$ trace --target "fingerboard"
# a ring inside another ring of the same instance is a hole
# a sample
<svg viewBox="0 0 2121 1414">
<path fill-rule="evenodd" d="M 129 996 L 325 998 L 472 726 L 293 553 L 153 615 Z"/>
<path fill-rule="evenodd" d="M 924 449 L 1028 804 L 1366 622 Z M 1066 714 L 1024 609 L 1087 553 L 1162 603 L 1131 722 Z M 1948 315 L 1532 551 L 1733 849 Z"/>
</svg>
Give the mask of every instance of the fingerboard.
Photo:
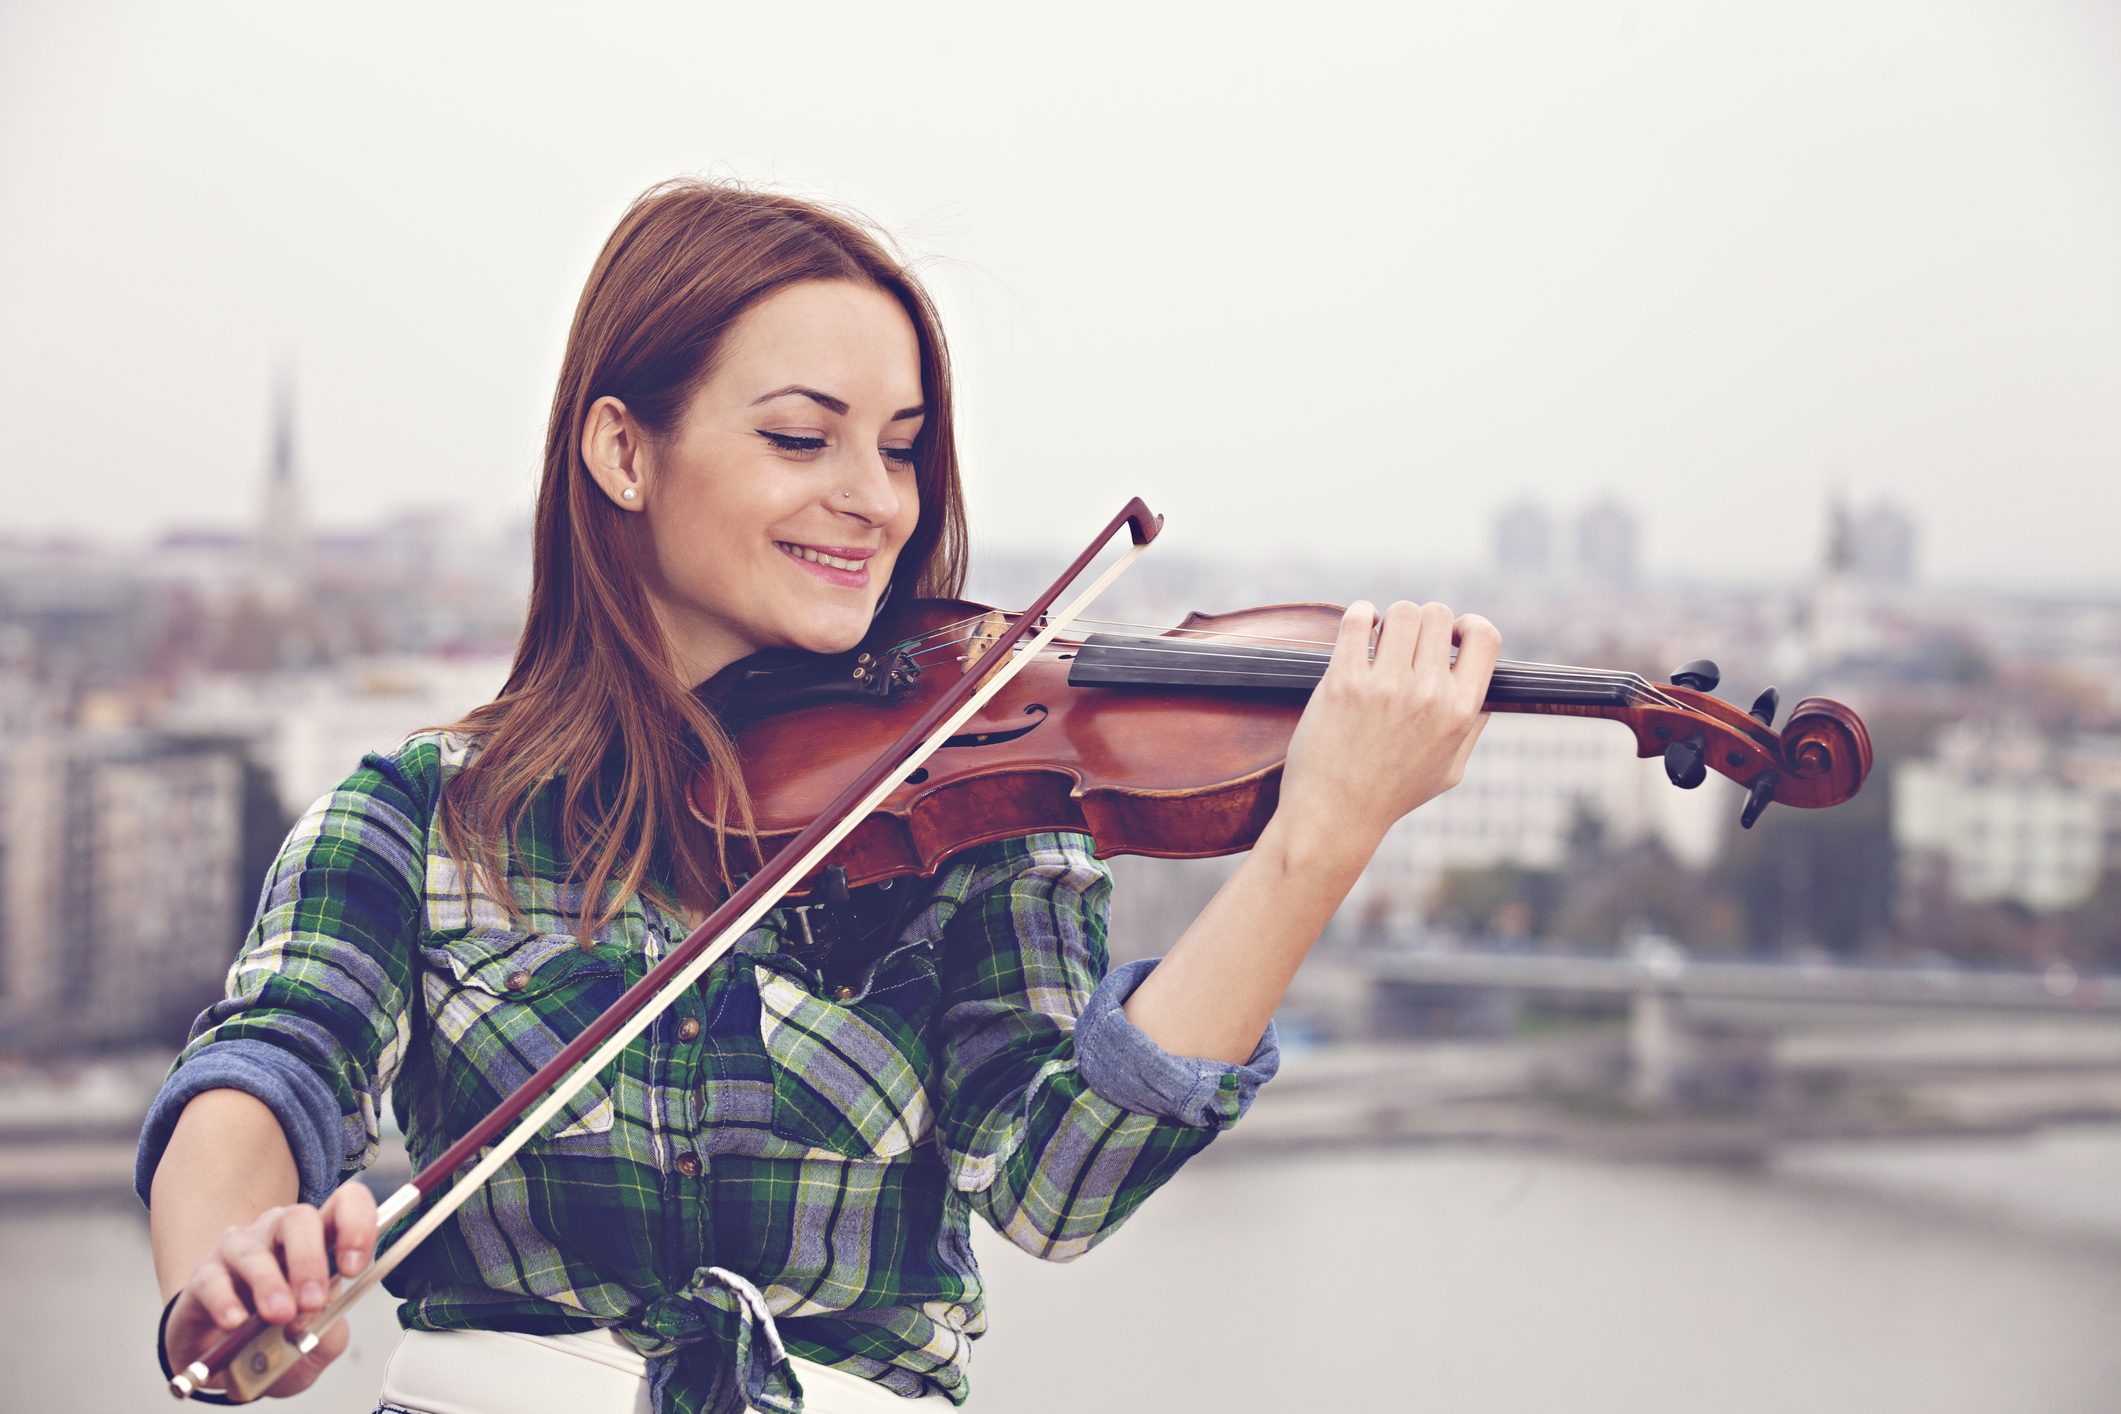
<svg viewBox="0 0 2121 1414">
<path fill-rule="evenodd" d="M 1331 656 L 1327 651 L 1262 644 L 1105 634 L 1088 636 L 1077 650 L 1068 676 L 1071 685 L 1237 688 L 1310 693 L 1321 679 Z M 1495 665 L 1486 700 L 1496 704 L 1630 707 L 1656 700 L 1659 694 L 1640 674 L 1504 660 Z"/>
</svg>

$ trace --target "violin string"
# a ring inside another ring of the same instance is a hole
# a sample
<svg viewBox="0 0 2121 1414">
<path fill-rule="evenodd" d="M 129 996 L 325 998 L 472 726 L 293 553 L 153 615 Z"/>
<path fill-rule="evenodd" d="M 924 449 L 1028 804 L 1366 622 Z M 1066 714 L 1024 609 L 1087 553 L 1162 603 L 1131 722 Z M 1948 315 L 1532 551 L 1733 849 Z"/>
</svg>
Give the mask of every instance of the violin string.
<svg viewBox="0 0 2121 1414">
<path fill-rule="evenodd" d="M 1657 692 L 1655 686 L 1624 670 L 1592 669 L 1561 665 L 1499 660 L 1496 667 L 1520 677 L 1537 677 L 1553 680 L 1571 679 L 1585 683 L 1617 684 L 1633 679 L 1650 692 Z M 1136 639 L 1122 644 L 1104 645 L 1129 654 L 1155 654 L 1188 657 L 1204 656 L 1196 649 L 1184 645 L 1190 640 L 1181 640 L 1175 644 L 1160 643 L 1151 639 Z M 1259 663 L 1289 665 L 1313 656 L 1284 651 L 1279 653 L 1271 652 L 1254 654 L 1234 653 L 1213 655 L 1233 665 Z M 918 657 L 965 645 L 961 643 L 949 643 L 908 655 Z M 1066 645 L 1078 649 L 1088 646 L 1079 641 Z M 1315 656 L 1322 663 L 1330 656 L 1322 653 Z"/>
<path fill-rule="evenodd" d="M 1631 705 L 1647 702 L 1674 708 L 1681 707 L 1653 688 L 1622 682 L 1607 685 L 1619 690 L 1628 698 Z M 1282 679 L 1297 685 L 1315 686 L 1319 678 L 1310 674 L 1249 670 L 1243 675 L 1250 680 Z M 1161 678 L 1167 679 L 1194 676 L 1206 677 L 1227 673 L 1228 669 L 1207 667 L 1170 666 L 1158 670 Z M 1575 682 L 1521 681 L 1501 685 L 1536 690 L 1543 688 L 1558 694 L 1583 688 L 1583 684 Z M 1184 683 L 1173 682 L 1174 687 Z"/>
<path fill-rule="evenodd" d="M 1501 686 L 1523 690 L 1578 691 L 1588 687 L 1618 690 L 1639 701 L 1647 701 L 1678 710 L 1685 709 L 1638 675 L 1618 670 L 1600 670 L 1502 660 L 1495 665 Z M 1194 676 L 1239 673 L 1252 677 L 1315 685 L 1322 675 L 1324 656 L 1319 657 L 1320 668 L 1314 671 L 1273 671 L 1295 667 L 1303 661 L 1293 655 L 1239 654 L 1213 654 L 1218 661 L 1211 665 L 1169 663 L 1156 669 L 1159 674 Z M 1112 645 L 1128 656 L 1154 654 L 1199 660 L 1205 655 L 1185 647 L 1165 647 L 1146 642 Z"/>
<path fill-rule="evenodd" d="M 1563 688 L 1586 685 L 1618 687 L 1672 709 L 1688 710 L 1641 676 L 1623 671 L 1501 660 L 1495 665 L 1519 686 Z M 1157 626 L 1135 622 L 1085 619 L 1080 621 L 1105 627 L 1150 629 L 1158 639 L 1180 634 L 1198 634 L 1200 639 L 1179 639 L 1170 646 L 1139 640 L 1118 646 L 1127 652 L 1191 656 L 1190 650 L 1180 645 L 1198 641 L 1229 645 L 1256 644 L 1262 647 L 1278 643 L 1304 648 L 1330 649 L 1336 645 L 1329 641 L 1258 634 L 1232 634 L 1219 630 L 1179 626 L 1159 630 Z M 1299 657 L 1293 653 L 1277 654 L 1271 651 L 1258 654 L 1220 654 L 1232 667 L 1165 668 L 1201 674 L 1231 671 L 1236 665 L 1262 663 L 1286 666 Z M 988 616 L 984 613 L 954 621 L 904 641 L 907 646 L 942 637 L 972 624 L 982 623 Z M 957 638 L 906 653 L 915 659 L 966 647 L 967 639 Z M 1264 673 L 1254 670 L 1253 675 L 1315 681 L 1308 673 Z M 1003 611 L 1008 618 L 1020 617 L 1016 611 Z M 1079 649 L 1086 645 L 1075 641 L 1067 646 Z"/>
</svg>

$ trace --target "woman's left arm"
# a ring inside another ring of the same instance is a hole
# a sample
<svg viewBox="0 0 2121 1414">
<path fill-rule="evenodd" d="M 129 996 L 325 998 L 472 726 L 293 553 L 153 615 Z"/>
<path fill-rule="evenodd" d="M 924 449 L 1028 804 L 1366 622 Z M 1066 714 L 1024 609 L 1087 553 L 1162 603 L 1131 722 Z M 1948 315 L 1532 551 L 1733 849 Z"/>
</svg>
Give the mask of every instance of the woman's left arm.
<svg viewBox="0 0 2121 1414">
<path fill-rule="evenodd" d="M 1372 606 L 1358 601 L 1345 613 L 1329 668 L 1302 716 L 1289 748 L 1278 809 L 1246 860 L 1124 1004 L 1125 1017 L 1166 1052 L 1240 1064 L 1252 1055 L 1303 959 L 1394 822 L 1457 783 L 1486 719 L 1482 707 L 1501 640 L 1491 624 L 1472 614 L 1455 620 L 1445 606 L 1396 603 L 1383 615 L 1374 659 L 1367 650 L 1377 616 Z"/>
</svg>

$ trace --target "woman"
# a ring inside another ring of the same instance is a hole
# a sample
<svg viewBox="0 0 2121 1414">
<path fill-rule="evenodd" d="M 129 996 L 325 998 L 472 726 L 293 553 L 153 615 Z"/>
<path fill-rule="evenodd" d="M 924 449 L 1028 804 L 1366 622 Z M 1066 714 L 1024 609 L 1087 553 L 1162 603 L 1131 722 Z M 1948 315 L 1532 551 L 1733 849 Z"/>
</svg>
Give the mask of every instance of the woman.
<svg viewBox="0 0 2121 1414">
<path fill-rule="evenodd" d="M 182 1366 L 253 1310 L 278 1323 L 321 1310 L 332 1271 L 356 1274 L 375 1253 L 374 1203 L 354 1177 L 374 1156 L 387 1092 L 416 1164 L 430 1160 L 667 951 L 722 897 L 746 858 L 740 829 L 718 841 L 690 820 L 683 791 L 700 766 L 715 773 L 728 822 L 746 818 L 743 789 L 718 720 L 722 670 L 763 650 L 846 651 L 861 639 L 884 595 L 950 595 L 962 582 L 964 542 L 946 345 L 915 279 L 853 221 L 805 202 L 683 181 L 647 192 L 606 245 L 577 308 L 549 424 L 530 615 L 507 688 L 464 721 L 374 757 L 298 822 L 277 862 L 225 1000 L 203 1015 L 147 1122 L 138 1168 L 165 1298 L 163 1357 Z M 1244 1108 L 1277 1063 L 1270 1018 L 1298 964 L 1393 821 L 1455 782 L 1474 743 L 1497 636 L 1484 621 L 1406 604 L 1347 612 L 1329 671 L 1292 740 L 1278 812 L 1240 869 L 1163 960 L 1106 971 L 1107 874 L 1084 837 L 1049 834 L 972 850 L 891 899 L 881 885 L 841 909 L 829 949 L 791 909 L 773 914 L 390 1279 L 407 1330 L 384 1380 L 384 1409 L 417 1411 L 848 1410 L 965 1400 L 969 1342 L 985 1325 L 967 1224 L 973 1211 L 1030 1253 L 1067 1261 L 1092 1247 Z M 345 1348 L 341 1325 L 271 1391 L 295 1394 Z"/>
</svg>

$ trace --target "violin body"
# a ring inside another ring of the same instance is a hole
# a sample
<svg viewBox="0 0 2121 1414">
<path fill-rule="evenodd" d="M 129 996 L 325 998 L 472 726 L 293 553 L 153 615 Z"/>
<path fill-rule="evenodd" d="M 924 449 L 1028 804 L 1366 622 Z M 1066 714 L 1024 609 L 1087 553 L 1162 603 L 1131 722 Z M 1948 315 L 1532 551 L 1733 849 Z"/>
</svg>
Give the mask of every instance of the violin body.
<svg viewBox="0 0 2121 1414">
<path fill-rule="evenodd" d="M 831 857 L 850 887 L 934 871 L 946 858 L 974 845 L 1044 831 L 1079 831 L 1093 836 L 1099 856 L 1212 857 L 1249 849 L 1275 811 L 1286 748 L 1338 631 L 1343 610 L 1326 604 L 1289 604 L 1189 618 L 1165 634 L 1058 640 L 1030 664 L 845 839 Z M 793 660 L 782 666 L 736 667 L 721 691 L 766 858 L 797 834 L 955 680 L 975 672 L 1005 615 L 962 600 L 921 600 L 887 607 L 861 645 L 844 655 L 761 655 Z M 1781 732 L 1706 692 L 1649 684 L 1634 674 L 1500 663 L 1488 697 L 1489 710 L 1610 718 L 1630 727 L 1643 758 L 1688 751 L 1696 785 L 1709 768 L 1753 789 L 1747 824 L 1769 800 L 1814 809 L 1854 796 L 1871 766 L 1869 736 L 1854 711 L 1824 698 L 1801 701 Z M 694 814 L 711 825 L 712 783 L 694 780 Z"/>
</svg>

